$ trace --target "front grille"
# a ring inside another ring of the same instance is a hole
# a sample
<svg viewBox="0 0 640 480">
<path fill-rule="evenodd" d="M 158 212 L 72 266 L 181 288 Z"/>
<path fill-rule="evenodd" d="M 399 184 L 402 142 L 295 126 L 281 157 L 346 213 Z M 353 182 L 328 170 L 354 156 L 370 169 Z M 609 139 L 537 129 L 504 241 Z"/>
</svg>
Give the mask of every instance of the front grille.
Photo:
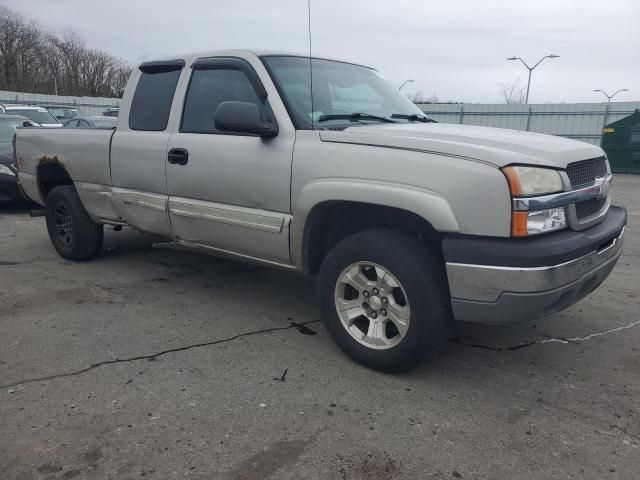
<svg viewBox="0 0 640 480">
<path fill-rule="evenodd" d="M 605 205 L 607 201 L 606 197 L 602 198 L 597 198 L 593 199 L 583 202 L 575 204 L 576 214 L 577 219 L 581 221 L 588 218 L 593 216 L 600 212 Z"/>
<path fill-rule="evenodd" d="M 587 187 L 593 185 L 596 177 L 606 177 L 607 173 L 607 167 L 606 160 L 603 156 L 599 158 L 591 159 L 572 163 L 567 166 L 566 172 L 570 180 L 573 189 L 577 189 Z"/>
</svg>

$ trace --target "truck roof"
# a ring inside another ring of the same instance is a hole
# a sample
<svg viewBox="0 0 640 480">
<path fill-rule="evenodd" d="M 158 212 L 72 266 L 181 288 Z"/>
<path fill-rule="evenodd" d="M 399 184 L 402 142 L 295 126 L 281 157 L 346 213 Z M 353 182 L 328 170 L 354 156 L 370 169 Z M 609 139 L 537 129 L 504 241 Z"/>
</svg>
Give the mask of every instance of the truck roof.
<svg viewBox="0 0 640 480">
<path fill-rule="evenodd" d="M 218 50 L 194 52 L 178 55 L 173 55 L 162 58 L 153 58 L 148 60 L 153 61 L 158 61 L 180 59 L 184 60 L 189 63 L 197 59 L 218 56 L 235 56 L 243 58 L 254 56 L 260 57 L 263 56 L 282 56 L 309 57 L 309 52 L 302 52 L 262 49 L 226 49 L 224 50 Z M 362 66 L 368 68 L 373 68 L 368 66 L 359 64 L 346 60 L 332 58 L 312 56 L 315 59 L 328 60 Z"/>
</svg>

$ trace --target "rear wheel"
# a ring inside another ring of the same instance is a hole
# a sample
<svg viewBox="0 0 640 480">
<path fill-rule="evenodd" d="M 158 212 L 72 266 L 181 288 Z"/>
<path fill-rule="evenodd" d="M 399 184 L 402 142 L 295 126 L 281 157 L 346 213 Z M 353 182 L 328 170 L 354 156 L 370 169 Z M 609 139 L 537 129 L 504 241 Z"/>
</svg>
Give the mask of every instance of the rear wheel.
<svg viewBox="0 0 640 480">
<path fill-rule="evenodd" d="M 390 372 L 404 371 L 413 368 L 442 345 L 450 323 L 449 297 L 442 260 L 417 238 L 403 233 L 387 230 L 372 230 L 355 234 L 342 240 L 328 254 L 321 267 L 318 286 L 325 325 L 336 342 L 355 361 L 370 368 Z"/>
<path fill-rule="evenodd" d="M 101 250 L 103 239 L 103 226 L 92 221 L 84 208 L 75 188 L 69 185 L 65 185 L 53 188 L 46 199 L 46 219 L 47 229 L 52 243 L 57 252 L 64 258 L 72 260 L 86 260 L 97 256 Z"/>
</svg>

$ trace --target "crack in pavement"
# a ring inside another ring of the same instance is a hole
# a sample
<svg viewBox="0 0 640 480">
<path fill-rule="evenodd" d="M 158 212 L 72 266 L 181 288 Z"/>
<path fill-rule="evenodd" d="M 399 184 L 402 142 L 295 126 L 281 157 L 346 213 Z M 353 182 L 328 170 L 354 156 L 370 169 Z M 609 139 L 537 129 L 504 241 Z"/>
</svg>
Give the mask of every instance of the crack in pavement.
<svg viewBox="0 0 640 480">
<path fill-rule="evenodd" d="M 497 352 L 512 351 L 536 345 L 549 343 L 576 344 L 598 337 L 630 329 L 640 325 L 640 320 L 626 325 L 590 334 L 584 337 L 576 337 L 570 338 L 554 337 L 526 342 L 511 346 L 505 347 L 495 347 L 487 345 L 471 343 L 467 343 L 458 338 L 452 338 L 448 341 L 468 347 L 484 349 Z"/>
<path fill-rule="evenodd" d="M 102 361 L 76 371 L 39 377 L 35 377 L 26 379 L 0 386 L 0 389 L 11 388 L 16 386 L 61 378 L 77 376 L 86 373 L 102 366 L 113 364 L 132 362 L 142 360 L 154 361 L 159 357 L 172 353 L 179 352 L 202 347 L 216 345 L 233 341 L 242 337 L 292 329 L 298 329 L 302 334 L 309 335 L 315 335 L 316 332 L 308 328 L 307 325 L 323 321 L 321 319 L 317 319 L 299 323 L 291 322 L 289 326 L 281 327 L 276 327 L 242 333 L 223 339 L 206 342 L 197 343 L 165 350 L 151 354 L 124 358 L 117 358 L 112 360 Z"/>
</svg>

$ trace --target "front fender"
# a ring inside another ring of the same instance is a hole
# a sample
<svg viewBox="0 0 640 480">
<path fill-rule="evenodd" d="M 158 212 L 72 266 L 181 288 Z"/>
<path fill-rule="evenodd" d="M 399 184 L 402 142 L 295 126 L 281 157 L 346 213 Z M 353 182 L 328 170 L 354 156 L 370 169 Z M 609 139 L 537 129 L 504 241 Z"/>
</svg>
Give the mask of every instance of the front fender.
<svg viewBox="0 0 640 480">
<path fill-rule="evenodd" d="M 439 232 L 456 232 L 460 231 L 458 222 L 449 203 L 440 195 L 434 192 L 406 185 L 357 179 L 324 178 L 310 182 L 302 188 L 294 204 L 293 215 L 291 226 L 291 252 L 292 262 L 301 268 L 303 264 L 303 247 L 305 226 L 314 207 L 327 202 L 336 201 L 346 201 L 385 206 L 397 208 L 417 214 L 427 221 Z"/>
</svg>

